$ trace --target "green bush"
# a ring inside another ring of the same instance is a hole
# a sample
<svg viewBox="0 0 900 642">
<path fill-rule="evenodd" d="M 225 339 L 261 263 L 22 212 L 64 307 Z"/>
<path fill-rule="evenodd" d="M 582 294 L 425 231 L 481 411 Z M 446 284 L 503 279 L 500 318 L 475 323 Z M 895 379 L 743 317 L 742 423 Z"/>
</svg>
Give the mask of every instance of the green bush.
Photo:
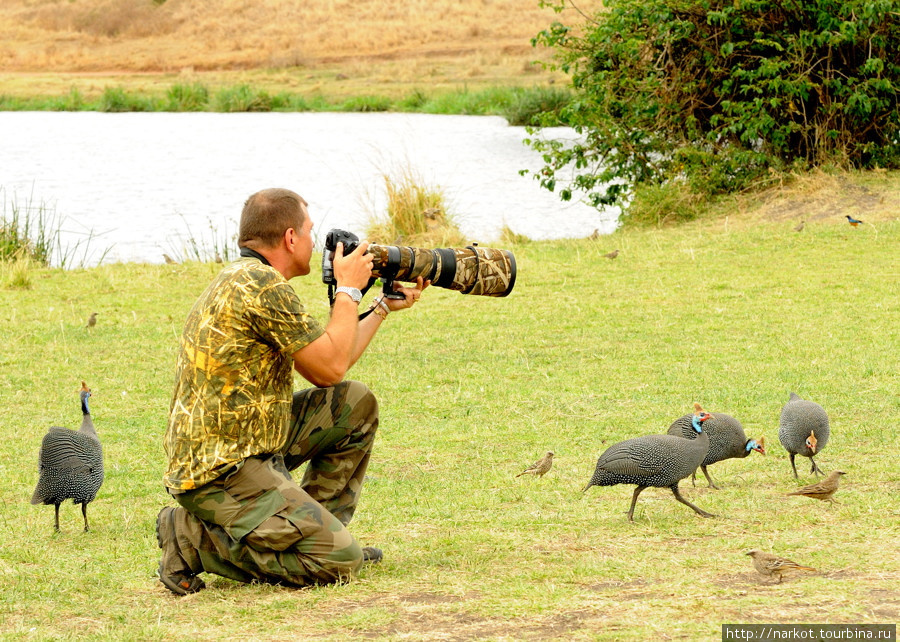
<svg viewBox="0 0 900 642">
<path fill-rule="evenodd" d="M 0 111 L 21 111 L 28 110 L 29 100 L 18 97 L 5 94 L 0 94 Z"/>
<path fill-rule="evenodd" d="M 222 112 L 258 112 L 271 111 L 273 107 L 273 99 L 266 91 L 255 91 L 247 85 L 240 85 L 235 87 L 223 89 L 216 94 L 215 101 L 215 110 Z"/>
<path fill-rule="evenodd" d="M 418 111 L 427 103 L 428 99 L 427 95 L 421 90 L 417 89 L 399 101 L 397 107 L 403 111 Z"/>
<path fill-rule="evenodd" d="M 503 115 L 512 126 L 557 126 L 563 124 L 562 112 L 573 96 L 568 89 L 555 88 L 535 87 L 528 89 L 521 89 L 516 91 L 511 102 L 503 109 Z"/>
<path fill-rule="evenodd" d="M 86 103 L 83 95 L 78 88 L 72 86 L 69 93 L 59 98 L 51 99 L 49 103 L 50 108 L 56 111 L 79 111 L 85 108 Z"/>
<path fill-rule="evenodd" d="M 438 95 L 423 106 L 423 111 L 427 113 L 471 115 L 502 114 L 513 100 L 513 92 L 507 88 L 490 88 L 485 90 L 475 91 L 464 90 Z"/>
<path fill-rule="evenodd" d="M 122 87 L 112 87 L 104 90 L 100 100 L 98 110 L 102 112 L 135 112 L 154 111 L 154 106 L 149 98 L 130 95 Z"/>
<path fill-rule="evenodd" d="M 341 108 L 343 111 L 354 112 L 382 112 L 389 111 L 392 106 L 392 101 L 388 98 L 381 96 L 361 96 L 352 98 L 344 102 Z"/>
<path fill-rule="evenodd" d="M 559 176 L 569 176 L 574 165 L 576 177 L 559 191 L 565 201 L 576 191 L 584 193 L 595 206 L 624 202 L 636 188 L 681 180 L 705 195 L 732 192 L 768 182 L 780 172 L 831 165 L 844 168 L 900 168 L 900 58 L 900 0 L 799 0 L 789 3 L 767 0 L 609 0 L 581 32 L 557 22 L 533 40 L 557 49 L 556 67 L 570 74 L 576 97 L 562 110 L 562 117 L 583 136 L 577 145 L 533 137 L 529 143 L 544 154 L 546 166 L 536 175 L 544 187 L 555 191 Z"/>
<path fill-rule="evenodd" d="M 209 94 L 208 90 L 204 85 L 197 83 L 190 84 L 178 84 L 174 85 L 167 90 L 167 111 L 177 112 L 190 111 L 202 111 L 207 108 L 209 100 Z"/>
</svg>

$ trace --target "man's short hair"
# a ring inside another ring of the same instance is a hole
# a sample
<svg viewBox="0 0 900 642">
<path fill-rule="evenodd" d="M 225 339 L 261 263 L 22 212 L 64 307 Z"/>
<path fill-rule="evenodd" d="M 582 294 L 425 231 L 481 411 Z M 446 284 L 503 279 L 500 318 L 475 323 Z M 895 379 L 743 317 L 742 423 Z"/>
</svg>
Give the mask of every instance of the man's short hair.
<svg viewBox="0 0 900 642">
<path fill-rule="evenodd" d="M 277 245 L 287 229 L 292 228 L 298 231 L 305 221 L 304 208 L 308 203 L 295 192 L 281 188 L 270 188 L 258 192 L 250 196 L 244 204 L 239 227 L 238 246 L 259 246 L 269 248 Z"/>
</svg>

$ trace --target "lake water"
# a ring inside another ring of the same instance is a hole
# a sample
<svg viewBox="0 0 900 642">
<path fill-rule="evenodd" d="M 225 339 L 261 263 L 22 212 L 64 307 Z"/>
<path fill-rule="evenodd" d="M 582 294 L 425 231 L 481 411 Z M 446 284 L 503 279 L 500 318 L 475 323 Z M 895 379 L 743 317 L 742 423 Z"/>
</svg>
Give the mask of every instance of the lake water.
<svg viewBox="0 0 900 642">
<path fill-rule="evenodd" d="M 385 213 L 383 174 L 398 176 L 409 169 L 425 186 L 442 188 L 452 217 L 466 236 L 484 245 L 496 242 L 503 225 L 532 239 L 576 238 L 615 230 L 619 210 L 600 212 L 580 202 L 563 203 L 556 195 L 541 188 L 531 175 L 519 176 L 519 170 L 541 168 L 541 156 L 522 143 L 527 132 L 497 117 L 372 113 L 181 113 L 1 112 L 0 119 L 0 196 L 5 202 L 4 214 L 11 214 L 10 202 L 42 204 L 54 214 L 63 233 L 64 247 L 80 242 L 91 249 L 86 263 L 121 261 L 161 262 L 163 252 L 178 257 L 188 256 L 184 240 L 192 238 L 204 247 L 223 246 L 234 236 L 244 199 L 256 190 L 274 186 L 291 188 L 308 200 L 318 240 L 333 226 L 363 235 L 372 216 Z M 554 137 L 573 137 L 570 129 L 549 130 Z"/>
</svg>

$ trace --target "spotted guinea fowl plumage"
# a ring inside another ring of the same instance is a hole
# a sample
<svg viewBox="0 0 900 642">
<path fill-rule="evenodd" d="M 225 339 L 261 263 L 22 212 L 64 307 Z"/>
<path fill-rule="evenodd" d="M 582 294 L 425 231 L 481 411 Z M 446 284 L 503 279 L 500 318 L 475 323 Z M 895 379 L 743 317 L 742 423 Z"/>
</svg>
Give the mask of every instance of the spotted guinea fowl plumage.
<svg viewBox="0 0 900 642">
<path fill-rule="evenodd" d="M 709 439 L 701 425 L 711 416 L 702 410 L 699 404 L 695 404 L 695 414 L 690 416 L 689 422 L 698 437 L 694 439 L 688 439 L 675 435 L 650 435 L 629 439 L 612 445 L 599 457 L 592 477 L 582 492 L 593 486 L 608 486 L 622 484 L 636 484 L 628 516 L 632 522 L 634 509 L 639 494 L 648 487 L 661 487 L 671 489 L 676 499 L 704 517 L 712 517 L 712 515 L 700 509 L 682 497 L 678 489 L 678 482 L 692 473 L 704 459 L 708 451 Z"/>
<path fill-rule="evenodd" d="M 733 458 L 745 458 L 754 450 L 765 455 L 765 440 L 761 436 L 758 440 L 747 438 L 742 425 L 737 419 L 729 415 L 721 413 L 710 413 L 711 417 L 703 423 L 703 432 L 708 435 L 709 443 L 709 448 L 706 456 L 700 465 L 701 470 L 707 478 L 709 487 L 718 489 L 706 468 L 714 463 Z M 693 440 L 697 434 L 691 424 L 692 415 L 684 415 L 671 424 L 667 434 L 680 436 Z M 692 475 L 693 480 L 696 475 L 696 470 Z"/>
<path fill-rule="evenodd" d="M 811 474 L 824 474 L 814 460 L 814 456 L 823 450 L 828 442 L 830 435 L 830 431 L 828 415 L 820 404 L 803 399 L 791 391 L 789 400 L 783 407 L 780 414 L 779 431 L 779 439 L 783 447 L 788 451 L 795 478 L 798 478 L 795 462 L 795 456 L 799 455 L 810 458 L 811 463 Z"/>
<path fill-rule="evenodd" d="M 39 481 L 31 499 L 32 504 L 55 505 L 55 529 L 59 531 L 59 505 L 67 499 L 72 499 L 74 504 L 81 504 L 85 531 L 89 530 L 87 515 L 87 504 L 94 500 L 104 480 L 104 472 L 102 448 L 90 414 L 88 400 L 92 393 L 84 381 L 79 393 L 83 417 L 81 427 L 77 431 L 57 426 L 51 427 L 43 438 L 39 456 Z"/>
</svg>

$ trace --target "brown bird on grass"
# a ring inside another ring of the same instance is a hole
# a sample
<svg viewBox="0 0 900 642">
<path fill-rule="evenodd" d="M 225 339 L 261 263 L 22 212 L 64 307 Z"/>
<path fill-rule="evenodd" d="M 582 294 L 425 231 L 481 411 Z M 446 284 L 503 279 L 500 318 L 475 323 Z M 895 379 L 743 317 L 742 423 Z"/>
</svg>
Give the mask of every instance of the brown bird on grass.
<svg viewBox="0 0 900 642">
<path fill-rule="evenodd" d="M 606 258 L 611 259 L 615 259 L 619 254 L 620 251 L 621 250 L 617 249 L 613 251 L 602 255 Z"/>
<path fill-rule="evenodd" d="M 802 232 L 805 226 L 805 222 L 801 221 L 798 225 L 794 227 L 794 231 L 798 232 Z"/>
<path fill-rule="evenodd" d="M 544 456 L 536 461 L 530 466 L 516 476 L 517 477 L 527 474 L 535 475 L 541 477 L 551 469 L 554 455 L 553 451 L 548 451 Z"/>
<path fill-rule="evenodd" d="M 97 318 L 97 312 L 92 312 L 89 317 L 87 321 L 86 326 L 88 328 L 92 328 L 96 326 Z"/>
<path fill-rule="evenodd" d="M 768 577 L 777 577 L 780 584 L 785 573 L 796 571 L 805 571 L 816 572 L 815 568 L 800 565 L 790 560 L 778 556 L 755 549 L 745 554 L 751 556 L 754 567 L 762 575 Z"/>
<path fill-rule="evenodd" d="M 173 265 L 178 263 L 178 262 L 168 255 L 164 253 L 163 252 L 163 257 L 166 264 L 168 264 Z"/>
<path fill-rule="evenodd" d="M 827 478 L 820 482 L 809 485 L 787 494 L 789 496 L 803 496 L 833 503 L 839 503 L 832 497 L 838 488 L 840 477 L 845 474 L 843 471 L 833 471 Z"/>
</svg>

